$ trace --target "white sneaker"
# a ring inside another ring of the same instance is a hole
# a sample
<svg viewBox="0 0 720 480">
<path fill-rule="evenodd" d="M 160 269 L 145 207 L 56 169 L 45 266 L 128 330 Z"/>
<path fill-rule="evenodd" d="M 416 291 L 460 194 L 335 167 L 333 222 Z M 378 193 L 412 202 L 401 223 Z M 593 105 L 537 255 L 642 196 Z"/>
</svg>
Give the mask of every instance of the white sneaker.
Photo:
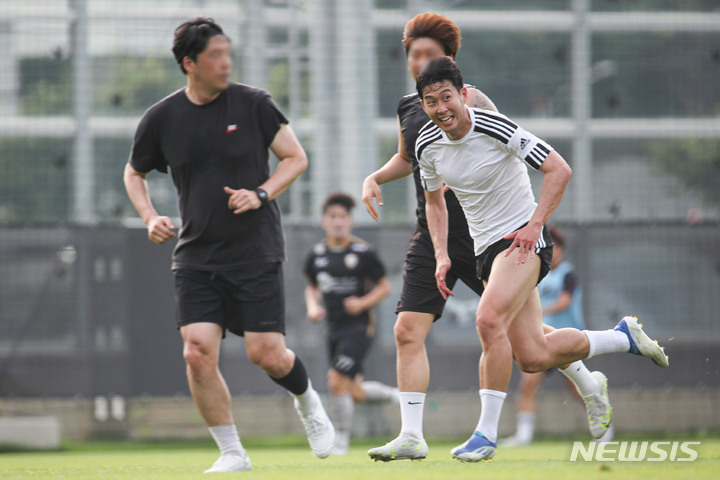
<svg viewBox="0 0 720 480">
<path fill-rule="evenodd" d="M 611 423 L 603 436 L 597 439 L 593 439 L 592 441 L 598 443 L 598 444 L 612 442 L 615 434 L 614 425 Z"/>
<path fill-rule="evenodd" d="M 531 444 L 532 440 L 531 438 L 522 437 L 516 434 L 499 441 L 499 446 L 505 447 L 509 447 L 526 446 Z"/>
<path fill-rule="evenodd" d="M 214 463 L 211 468 L 204 471 L 204 473 L 217 473 L 252 470 L 252 464 L 246 453 L 242 455 L 233 453 L 221 455 Z"/>
<path fill-rule="evenodd" d="M 418 439 L 409 435 L 405 435 L 401 433 L 397 438 L 383 446 L 374 448 L 368 451 L 370 458 L 376 461 L 389 461 L 406 459 L 415 460 L 421 460 L 427 457 L 428 451 L 428 447 L 424 439 Z"/>
<path fill-rule="evenodd" d="M 612 415 L 613 411 L 609 400 L 607 378 L 601 371 L 595 371 L 590 374 L 597 379 L 601 387 L 599 392 L 583 398 L 586 407 L 589 429 L 593 438 L 600 438 L 607 432 L 612 420 Z"/>
<path fill-rule="evenodd" d="M 334 428 L 323 406 L 319 396 L 315 390 L 311 390 L 309 394 L 314 396 L 315 409 L 307 415 L 303 414 L 297 399 L 294 400 L 295 408 L 304 427 L 309 444 L 314 455 L 320 458 L 326 458 L 331 454 L 335 439 L 335 433 Z"/>
</svg>

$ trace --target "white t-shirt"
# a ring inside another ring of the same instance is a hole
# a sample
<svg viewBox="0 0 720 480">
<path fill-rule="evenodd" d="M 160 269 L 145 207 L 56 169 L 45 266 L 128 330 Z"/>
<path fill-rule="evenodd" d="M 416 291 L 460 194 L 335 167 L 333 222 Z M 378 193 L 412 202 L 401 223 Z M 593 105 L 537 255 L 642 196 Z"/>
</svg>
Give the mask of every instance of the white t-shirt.
<svg viewBox="0 0 720 480">
<path fill-rule="evenodd" d="M 425 189 L 432 192 L 442 187 L 444 183 L 450 187 L 458 198 L 467 219 L 470 233 L 474 240 L 475 254 L 479 255 L 489 246 L 529 221 L 536 207 L 527 169 L 523 160 L 535 169 L 539 168 L 552 149 L 548 144 L 520 127 L 503 115 L 492 111 L 466 107 L 470 115 L 472 127 L 466 136 L 456 141 L 450 140 L 440 128 L 431 121 L 421 128 L 416 145 L 416 153 Z"/>
</svg>

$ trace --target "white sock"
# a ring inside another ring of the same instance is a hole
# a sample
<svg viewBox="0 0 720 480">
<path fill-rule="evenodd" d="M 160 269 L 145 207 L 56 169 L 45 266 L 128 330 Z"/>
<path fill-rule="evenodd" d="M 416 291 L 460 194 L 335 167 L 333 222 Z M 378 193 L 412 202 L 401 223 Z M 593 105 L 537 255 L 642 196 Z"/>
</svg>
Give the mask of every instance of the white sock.
<svg viewBox="0 0 720 480">
<path fill-rule="evenodd" d="M 311 383 L 308 378 L 308 388 L 303 394 L 297 395 L 288 392 L 292 396 L 297 399 L 300 407 L 301 413 L 305 415 L 311 414 L 315 409 L 317 405 L 320 401 L 318 393 L 314 390 Z"/>
<path fill-rule="evenodd" d="M 345 434 L 349 437 L 352 430 L 354 411 L 354 402 L 350 393 L 332 396 L 333 422 L 337 434 Z"/>
<path fill-rule="evenodd" d="M 208 428 L 222 455 L 231 453 L 240 455 L 244 455 L 244 449 L 241 444 L 235 424 L 227 424 L 210 427 Z"/>
<path fill-rule="evenodd" d="M 419 439 L 423 439 L 423 413 L 426 394 L 421 392 L 399 392 L 401 416 L 401 434 L 407 434 Z"/>
<path fill-rule="evenodd" d="M 398 389 L 376 381 L 366 381 L 362 383 L 362 387 L 365 393 L 365 399 L 369 401 L 388 401 L 397 403 L 398 395 Z"/>
<path fill-rule="evenodd" d="M 524 440 L 528 442 L 532 441 L 534 433 L 534 429 L 535 415 L 533 412 L 524 411 L 520 411 L 517 415 L 517 427 L 516 436 L 520 439 Z"/>
<path fill-rule="evenodd" d="M 569 365 L 566 369 L 557 369 L 565 376 L 572 381 L 577 388 L 582 397 L 586 397 L 599 392 L 600 385 L 600 381 L 594 377 L 581 360 L 579 360 Z"/>
<path fill-rule="evenodd" d="M 623 352 L 628 352 L 630 348 L 628 336 L 623 332 L 611 329 L 602 331 L 592 331 L 584 330 L 583 333 L 585 333 L 589 341 L 590 347 L 588 356 L 585 358 L 591 358 L 595 356 L 608 353 Z"/>
<path fill-rule="evenodd" d="M 489 440 L 493 442 L 497 442 L 497 433 L 500 416 L 505 397 L 507 392 L 503 392 L 489 389 L 480 389 L 481 405 L 481 413 L 479 421 L 475 430 L 481 433 Z"/>
</svg>

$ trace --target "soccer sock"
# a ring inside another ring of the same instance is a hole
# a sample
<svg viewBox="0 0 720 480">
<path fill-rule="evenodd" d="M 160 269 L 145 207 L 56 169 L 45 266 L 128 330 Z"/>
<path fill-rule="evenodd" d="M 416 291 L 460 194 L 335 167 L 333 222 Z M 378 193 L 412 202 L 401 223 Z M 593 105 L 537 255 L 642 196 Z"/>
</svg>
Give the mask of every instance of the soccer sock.
<svg viewBox="0 0 720 480">
<path fill-rule="evenodd" d="M 591 358 L 598 355 L 617 352 L 629 352 L 630 346 L 628 336 L 623 332 L 611 329 L 602 331 L 592 331 L 584 330 L 583 333 L 585 333 L 589 341 L 590 347 L 588 356 L 585 358 Z"/>
<path fill-rule="evenodd" d="M 279 378 L 270 377 L 273 381 L 289 391 L 292 395 L 300 396 L 309 390 L 309 379 L 304 365 L 300 359 L 296 356 L 292 369 L 285 377 Z"/>
<path fill-rule="evenodd" d="M 557 369 L 565 376 L 572 381 L 577 388 L 581 396 L 586 397 L 599 392 L 600 382 L 594 377 L 581 360 L 578 360 L 569 365 L 566 369 Z"/>
<path fill-rule="evenodd" d="M 234 454 L 242 455 L 244 452 L 235 424 L 227 424 L 210 427 L 208 428 L 219 449 L 222 455 L 233 453 Z"/>
<path fill-rule="evenodd" d="M 533 412 L 525 411 L 520 411 L 517 415 L 517 427 L 516 436 L 522 440 L 531 441 L 533 437 L 534 433 L 534 429 L 535 415 Z"/>
<path fill-rule="evenodd" d="M 300 410 L 302 415 L 307 415 L 312 413 L 315 409 L 320 400 L 318 393 L 312 388 L 312 383 L 308 378 L 307 383 L 308 381 L 307 387 L 304 393 L 298 395 L 293 393 L 289 391 L 289 392 L 298 402 Z"/>
<path fill-rule="evenodd" d="M 365 400 L 372 401 L 392 401 L 397 403 L 398 399 L 398 389 L 381 383 L 376 381 L 366 381 L 362 383 L 362 387 L 365 393 Z"/>
<path fill-rule="evenodd" d="M 352 429 L 354 410 L 354 402 L 350 393 L 332 396 L 333 422 L 337 433 L 341 435 L 345 435 L 349 438 Z"/>
<path fill-rule="evenodd" d="M 423 439 L 423 413 L 426 394 L 421 392 L 399 392 L 401 416 L 401 434 L 406 434 L 419 439 Z"/>
<path fill-rule="evenodd" d="M 497 442 L 497 433 L 500 416 L 505 397 L 507 392 L 503 392 L 489 389 L 480 389 L 481 405 L 481 413 L 479 421 L 475 430 L 481 433 L 492 442 Z"/>
</svg>

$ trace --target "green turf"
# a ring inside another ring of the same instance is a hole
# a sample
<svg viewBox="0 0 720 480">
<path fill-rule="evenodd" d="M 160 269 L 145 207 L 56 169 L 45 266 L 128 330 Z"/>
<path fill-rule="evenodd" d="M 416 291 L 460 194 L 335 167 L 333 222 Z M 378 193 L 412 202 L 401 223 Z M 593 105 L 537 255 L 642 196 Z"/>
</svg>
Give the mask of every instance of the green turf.
<svg viewBox="0 0 720 480">
<path fill-rule="evenodd" d="M 604 479 L 720 479 L 720 438 L 700 438 L 699 460 L 692 462 L 585 463 L 568 461 L 571 443 L 566 441 L 543 441 L 528 447 L 501 449 L 494 461 L 477 464 L 467 464 L 449 459 L 449 451 L 456 443 L 430 442 L 430 455 L 422 462 L 403 461 L 386 463 L 370 461 L 366 454 L 367 444 L 354 446 L 349 456 L 322 460 L 314 458 L 307 449 L 282 440 L 280 446 L 273 446 L 271 440 L 248 445 L 255 470 L 218 476 L 275 480 L 346 480 L 449 479 L 458 480 L 521 479 L 582 480 L 599 478 Z M 117 444 L 104 442 L 87 445 L 71 445 L 63 451 L 44 453 L 0 453 L 0 479 L 170 479 L 175 480 L 203 478 L 202 471 L 215 460 L 217 453 L 208 443 L 152 444 Z"/>
</svg>

